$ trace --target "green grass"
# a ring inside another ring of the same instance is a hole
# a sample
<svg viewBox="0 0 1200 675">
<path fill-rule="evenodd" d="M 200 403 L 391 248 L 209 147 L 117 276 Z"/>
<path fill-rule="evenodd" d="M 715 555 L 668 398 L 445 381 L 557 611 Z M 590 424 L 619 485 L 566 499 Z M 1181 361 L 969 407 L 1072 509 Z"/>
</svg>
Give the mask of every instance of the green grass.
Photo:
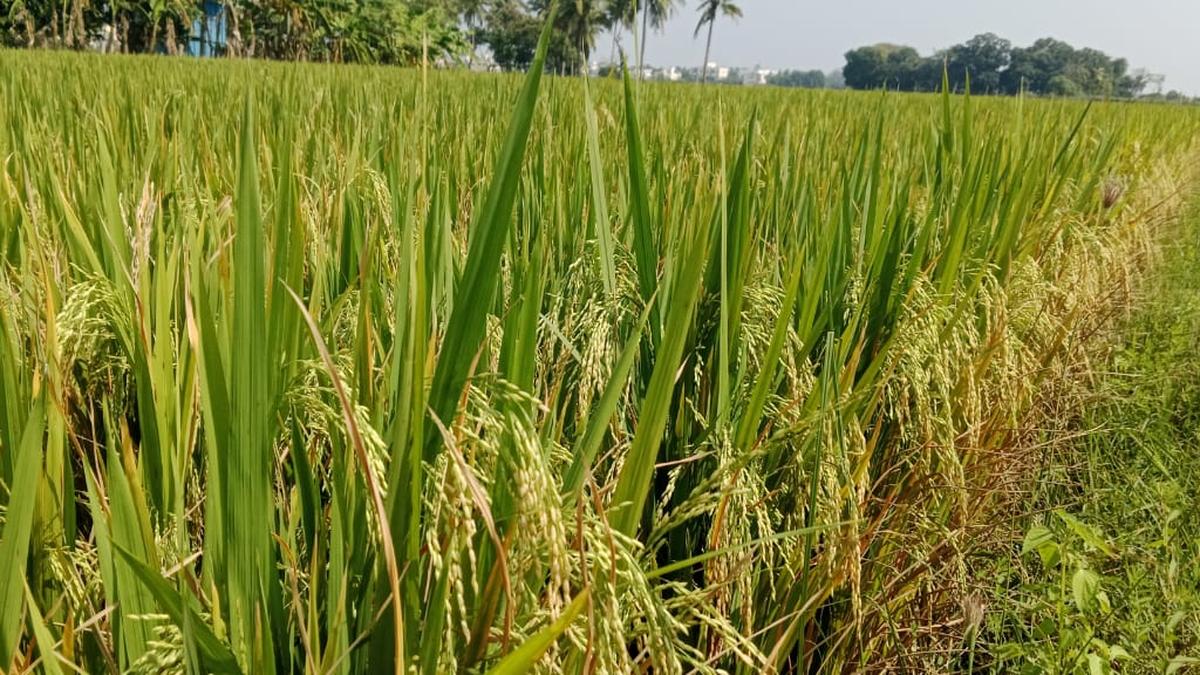
<svg viewBox="0 0 1200 675">
<path fill-rule="evenodd" d="M 1200 114 L 1186 107 L 866 93 L 747 90 L 368 68 L 0 52 L 0 243 L 0 473 L 6 514 L 0 549 L 0 668 L 19 671 L 39 660 L 91 672 L 522 672 L 841 672 L 857 668 L 957 669 L 969 655 L 958 619 L 973 557 L 991 543 L 977 531 L 1011 506 L 1006 488 L 1037 449 L 1035 433 L 1117 289 L 1138 278 L 1141 255 L 1168 233 L 1194 162 Z"/>
</svg>

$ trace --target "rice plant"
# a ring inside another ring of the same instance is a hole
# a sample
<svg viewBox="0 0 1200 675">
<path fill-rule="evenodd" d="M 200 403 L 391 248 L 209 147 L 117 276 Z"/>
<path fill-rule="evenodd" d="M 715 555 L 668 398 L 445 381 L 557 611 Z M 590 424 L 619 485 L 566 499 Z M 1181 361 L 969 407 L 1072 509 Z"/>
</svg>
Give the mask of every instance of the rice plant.
<svg viewBox="0 0 1200 675">
<path fill-rule="evenodd" d="M 0 52 L 0 346 L 0 669 L 99 672 L 821 672 L 966 669 L 969 558 L 1012 499 L 1007 488 L 1037 451 L 1039 420 L 1053 414 L 1054 382 L 1071 374 L 1089 334 L 1130 284 L 1194 181 L 1200 113 L 1181 107 L 1049 100 L 709 88 L 542 76 L 537 64 L 524 78 L 415 70 Z"/>
</svg>

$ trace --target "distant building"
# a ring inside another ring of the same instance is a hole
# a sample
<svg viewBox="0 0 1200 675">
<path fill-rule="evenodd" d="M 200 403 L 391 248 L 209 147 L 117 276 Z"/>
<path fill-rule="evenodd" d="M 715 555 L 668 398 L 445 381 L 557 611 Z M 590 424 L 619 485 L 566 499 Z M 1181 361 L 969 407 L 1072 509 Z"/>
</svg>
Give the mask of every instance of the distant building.
<svg viewBox="0 0 1200 675">
<path fill-rule="evenodd" d="M 770 77 L 779 72 L 773 69 L 756 68 L 755 70 L 751 71 L 744 81 L 746 84 L 765 85 L 768 83 Z"/>
</svg>

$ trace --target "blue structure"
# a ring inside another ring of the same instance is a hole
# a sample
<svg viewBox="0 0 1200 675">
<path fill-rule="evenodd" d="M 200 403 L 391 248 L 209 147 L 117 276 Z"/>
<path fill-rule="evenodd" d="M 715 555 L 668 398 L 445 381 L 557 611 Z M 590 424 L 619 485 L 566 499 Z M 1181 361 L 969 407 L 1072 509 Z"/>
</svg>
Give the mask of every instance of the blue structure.
<svg viewBox="0 0 1200 675">
<path fill-rule="evenodd" d="M 227 21 L 228 15 L 224 3 L 216 0 L 201 0 L 200 5 L 201 13 L 193 21 L 187 45 L 187 53 L 192 56 L 207 57 L 222 56 L 225 52 L 228 38 L 227 29 Z"/>
</svg>

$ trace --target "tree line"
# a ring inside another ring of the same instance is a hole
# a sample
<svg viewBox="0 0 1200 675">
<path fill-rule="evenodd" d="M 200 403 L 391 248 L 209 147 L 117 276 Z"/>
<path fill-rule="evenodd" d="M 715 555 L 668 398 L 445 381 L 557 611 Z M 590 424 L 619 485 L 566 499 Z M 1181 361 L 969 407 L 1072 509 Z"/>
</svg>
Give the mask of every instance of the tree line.
<svg viewBox="0 0 1200 675">
<path fill-rule="evenodd" d="M 623 36 L 636 36 L 637 54 L 632 55 L 639 62 L 644 61 L 645 47 L 650 33 L 659 30 L 688 0 L 568 0 L 559 3 L 552 40 L 547 59 L 547 68 L 557 72 L 580 72 L 600 47 L 596 42 L 602 33 L 610 33 L 612 40 L 608 61 L 617 61 L 617 45 Z M 471 28 L 472 43 L 487 46 L 496 65 L 503 70 L 524 70 L 532 61 L 540 28 L 549 8 L 550 0 L 478 0 L 480 24 Z M 699 0 L 696 8 L 699 16 L 693 36 L 705 33 L 706 46 L 700 79 L 705 80 L 715 26 L 719 18 L 736 19 L 742 17 L 742 10 L 734 0 Z"/>
<path fill-rule="evenodd" d="M 464 53 L 469 46 L 458 25 L 463 3 L 459 0 L 0 0 L 0 44 L 16 47 L 38 47 L 117 52 L 178 54 L 186 51 L 189 39 L 198 39 L 197 30 L 210 29 L 219 22 L 221 36 L 218 54 L 286 60 L 402 64 L 419 62 L 425 48 L 435 58 Z"/>
<path fill-rule="evenodd" d="M 871 89 L 886 87 L 907 91 L 936 91 L 941 89 L 944 71 L 954 88 L 961 90 L 969 83 L 972 91 L 993 94 L 1016 94 L 1022 92 L 1042 95 L 1116 97 L 1136 97 L 1147 87 L 1146 74 L 1130 72 L 1126 59 L 1112 57 L 1096 49 L 1075 47 L 1063 41 L 1051 38 L 1041 38 L 1028 47 L 1016 47 L 1009 41 L 991 33 L 985 33 L 924 58 L 912 47 L 890 44 L 879 44 L 857 48 L 846 53 L 843 72 L 846 86 L 857 89 Z"/>
<path fill-rule="evenodd" d="M 487 47 L 495 65 L 504 70 L 524 70 L 532 61 L 540 29 L 552 0 L 0 0 L 0 46 L 87 49 L 129 53 L 184 53 L 188 43 L 218 15 L 222 24 L 219 54 L 285 60 L 398 64 L 413 64 L 427 57 L 435 61 L 475 65 L 480 47 Z M 643 57 L 647 34 L 660 28 L 688 0 L 569 0 L 560 2 L 547 68 L 561 72 L 579 72 L 596 49 L 599 34 L 612 33 L 614 57 L 618 38 L 637 32 Z M 706 65 L 713 38 L 713 27 L 720 18 L 739 18 L 742 10 L 733 0 L 698 0 L 696 35 L 706 32 Z"/>
<path fill-rule="evenodd" d="M 843 72 L 839 69 L 827 72 L 813 69 L 815 70 L 782 70 L 767 76 L 766 83 L 774 86 L 813 89 L 820 89 L 825 88 L 836 89 L 845 88 Z"/>
</svg>

